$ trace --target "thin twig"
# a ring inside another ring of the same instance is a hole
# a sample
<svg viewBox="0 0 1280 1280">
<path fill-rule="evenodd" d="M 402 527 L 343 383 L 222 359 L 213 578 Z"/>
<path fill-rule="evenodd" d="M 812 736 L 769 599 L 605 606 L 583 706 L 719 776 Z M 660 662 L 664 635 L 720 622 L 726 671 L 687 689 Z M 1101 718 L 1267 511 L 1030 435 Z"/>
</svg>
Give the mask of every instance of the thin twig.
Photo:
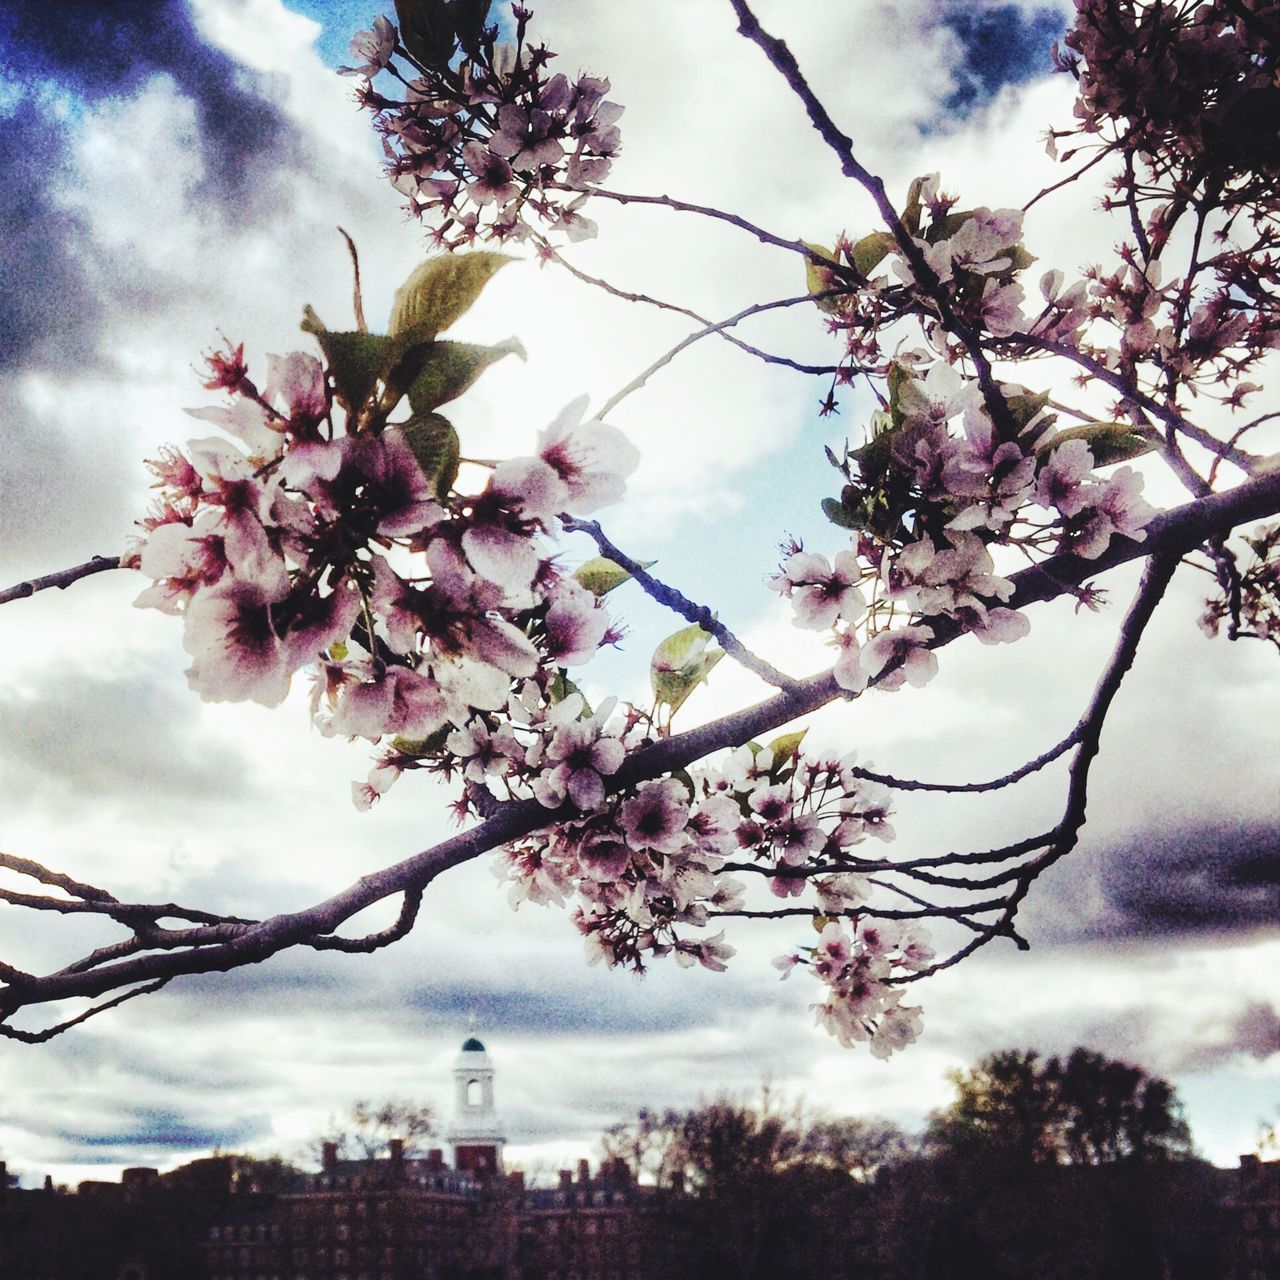
<svg viewBox="0 0 1280 1280">
<path fill-rule="evenodd" d="M 704 316 L 688 307 L 662 300 L 649 295 L 626 291 L 599 277 L 593 276 L 576 267 L 555 250 L 548 247 L 550 259 L 582 282 L 601 289 L 612 296 L 624 301 L 643 304 L 684 316 L 703 326 L 709 326 L 724 339 L 748 354 L 766 363 L 787 367 L 804 374 L 824 376 L 839 373 L 840 366 L 807 364 L 765 350 L 747 342 L 722 327 L 717 327 Z"/>
<path fill-rule="evenodd" d="M 783 690 L 792 690 L 798 688 L 798 680 L 782 672 L 752 652 L 723 624 L 719 622 L 708 607 L 693 602 L 676 589 L 653 577 L 641 564 L 625 554 L 606 536 L 598 522 L 567 518 L 564 525 L 568 530 L 585 533 L 595 541 L 602 554 L 627 572 L 651 598 L 711 634 L 734 660 L 772 685 Z"/>
<path fill-rule="evenodd" d="M 811 302 L 820 299 L 841 294 L 842 290 L 828 290 L 810 294 L 805 294 L 764 303 L 754 304 L 717 323 L 709 324 L 687 336 L 654 362 L 639 375 L 608 400 L 596 416 L 602 419 L 627 396 L 642 388 L 653 374 L 670 363 L 676 356 L 694 343 L 708 336 L 719 333 L 756 314 Z"/>
<path fill-rule="evenodd" d="M 367 333 L 368 329 L 363 308 L 360 269 L 357 249 L 354 240 L 346 230 L 340 226 L 337 229 L 344 238 L 347 244 L 353 267 L 353 308 L 357 330 L 362 333 Z"/>
<path fill-rule="evenodd" d="M 65 589 L 81 579 L 103 572 L 123 567 L 119 556 L 108 557 L 95 556 L 88 562 L 51 574 L 27 580 L 5 590 L 0 590 L 0 605 L 14 600 L 29 597 L 40 591 L 52 588 Z"/>
</svg>

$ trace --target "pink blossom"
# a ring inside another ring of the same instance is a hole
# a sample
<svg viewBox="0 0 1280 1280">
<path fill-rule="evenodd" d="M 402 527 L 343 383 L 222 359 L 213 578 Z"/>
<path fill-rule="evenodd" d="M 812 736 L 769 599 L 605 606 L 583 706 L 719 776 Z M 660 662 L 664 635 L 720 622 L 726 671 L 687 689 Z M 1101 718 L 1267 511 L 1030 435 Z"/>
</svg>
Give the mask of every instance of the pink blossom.
<svg viewBox="0 0 1280 1280">
<path fill-rule="evenodd" d="M 599 648 L 609 628 L 609 614 L 592 593 L 572 578 L 559 578 L 549 593 L 550 603 L 545 621 L 546 631 L 545 649 L 548 658 L 562 667 L 578 665 L 589 660 Z"/>
<path fill-rule="evenodd" d="M 544 752 L 548 767 L 534 783 L 534 791 L 540 803 L 549 808 L 555 808 L 562 804 L 566 795 L 582 812 L 589 812 L 603 804 L 605 796 L 604 778 L 613 775 L 621 765 L 625 755 L 623 744 L 617 737 L 602 735 L 602 723 L 595 717 L 562 726 L 556 730 Z"/>
<path fill-rule="evenodd" d="M 187 673 L 190 685 L 207 701 L 255 701 L 267 706 L 278 706 L 288 692 L 292 667 L 274 612 L 284 595 L 278 583 L 275 591 L 267 591 L 261 583 L 228 578 L 217 586 L 196 592 L 185 611 L 184 646 L 195 660 Z"/>
<path fill-rule="evenodd" d="M 914 626 L 909 628 L 882 631 L 873 636 L 862 649 L 862 668 L 869 680 L 885 673 L 877 682 L 877 687 L 883 690 L 894 690 L 909 682 L 916 687 L 922 687 L 937 673 L 937 658 L 925 645 L 934 635 L 929 627 Z"/>
<path fill-rule="evenodd" d="M 373 671 L 372 679 L 344 688 L 332 720 L 333 731 L 338 734 L 376 739 L 384 735 L 400 735 L 413 739 L 425 738 L 448 722 L 448 703 L 438 683 L 430 677 L 408 667 L 396 665 Z"/>
<path fill-rule="evenodd" d="M 640 454 L 619 430 L 600 421 L 580 422 L 588 398 L 583 396 L 571 402 L 538 437 L 538 454 L 555 472 L 567 489 L 567 509 L 576 515 L 586 515 L 618 500 L 625 490 L 625 479 L 636 469 Z"/>
<path fill-rule="evenodd" d="M 638 787 L 635 795 L 624 803 L 620 811 L 618 821 L 632 849 L 641 850 L 650 849 L 660 853 L 669 854 L 676 852 L 685 841 L 685 831 L 689 818 L 689 797 L 684 784 L 672 777 L 645 782 Z"/>
<path fill-rule="evenodd" d="M 339 74 L 372 77 L 388 65 L 394 51 L 397 36 L 396 27 L 385 17 L 380 15 L 374 19 L 372 30 L 359 32 L 350 40 L 350 52 L 360 65 L 353 67 L 344 66 L 337 68 Z"/>
</svg>

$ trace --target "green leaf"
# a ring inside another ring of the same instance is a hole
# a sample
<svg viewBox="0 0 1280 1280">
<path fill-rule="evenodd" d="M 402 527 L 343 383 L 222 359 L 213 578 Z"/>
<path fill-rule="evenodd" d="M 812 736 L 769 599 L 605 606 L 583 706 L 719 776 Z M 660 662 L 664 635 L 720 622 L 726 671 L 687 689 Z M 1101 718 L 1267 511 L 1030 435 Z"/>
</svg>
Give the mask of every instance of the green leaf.
<svg viewBox="0 0 1280 1280">
<path fill-rule="evenodd" d="M 460 458 L 460 444 L 457 432 L 449 421 L 441 415 L 432 413 L 412 417 L 405 423 L 389 429 L 401 434 L 413 452 L 424 475 L 434 485 L 438 499 L 444 500 L 457 477 Z"/>
<path fill-rule="evenodd" d="M 839 282 L 832 269 L 806 258 L 806 289 L 811 294 L 817 294 L 839 286 Z M 802 241 L 806 248 L 828 260 L 836 261 L 835 251 L 819 244 Z M 814 303 L 827 314 L 836 312 L 838 299 L 834 298 L 817 298 Z"/>
<path fill-rule="evenodd" d="M 874 232 L 861 239 L 852 246 L 851 255 L 852 264 L 861 277 L 868 278 L 884 257 L 896 247 L 896 241 L 890 232 Z"/>
<path fill-rule="evenodd" d="M 781 735 L 768 744 L 768 748 L 773 754 L 773 771 L 777 771 L 781 766 L 796 759 L 799 753 L 800 745 L 809 730 L 805 729 L 799 731 Z"/>
<path fill-rule="evenodd" d="M 631 573 L 606 557 L 598 556 L 586 562 L 571 575 L 599 599 L 631 579 Z M 647 569 L 657 562 L 656 561 L 638 562 L 642 568 Z"/>
<path fill-rule="evenodd" d="M 1069 440 L 1082 439 L 1089 445 L 1096 466 L 1101 467 L 1128 461 L 1144 455 L 1160 447 L 1162 439 L 1154 429 L 1121 422 L 1095 422 L 1065 429 L 1056 433 L 1036 446 L 1036 455 L 1042 456 Z"/>
<path fill-rule="evenodd" d="M 428 341 L 452 325 L 470 308 L 493 275 L 506 264 L 515 260 L 509 256 L 489 251 L 478 251 L 473 253 L 440 255 L 427 260 L 416 268 L 395 294 L 388 328 L 392 335 L 413 333 L 419 341 Z"/>
<path fill-rule="evenodd" d="M 824 498 L 821 502 L 822 511 L 830 522 L 843 529 L 854 530 L 860 528 L 860 523 L 854 512 L 845 506 L 842 502 L 832 498 Z"/>
<path fill-rule="evenodd" d="M 1036 256 L 1031 254 L 1020 243 L 1012 246 L 1007 250 L 1012 260 L 1011 267 L 1007 269 L 1009 273 L 1016 273 L 1026 269 L 1037 260 Z"/>
<path fill-rule="evenodd" d="M 948 239 L 956 234 L 972 217 L 975 211 L 971 209 L 951 212 L 931 224 L 927 237 L 929 243 L 936 243 L 941 240 Z"/>
<path fill-rule="evenodd" d="M 412 56 L 426 67 L 442 69 L 448 65 L 455 49 L 455 28 L 449 8 L 442 0 L 394 0 L 400 33 L 400 41 Z"/>
<path fill-rule="evenodd" d="M 659 644 L 652 657 L 650 666 L 651 682 L 656 702 L 669 707 L 673 715 L 698 685 L 705 681 L 709 673 L 724 655 L 722 650 L 706 651 L 712 636 L 695 623 L 674 633 Z"/>
<path fill-rule="evenodd" d="M 445 752 L 448 738 L 453 730 L 453 726 L 446 724 L 424 739 L 411 739 L 399 736 L 393 737 L 390 743 L 393 749 L 405 755 L 417 757 L 438 757 Z"/>
<path fill-rule="evenodd" d="M 449 7 L 452 13 L 453 28 L 464 50 L 473 57 L 478 50 L 489 11 L 491 0 L 455 0 Z"/>
<path fill-rule="evenodd" d="M 916 236 L 919 232 L 922 210 L 921 193 L 924 181 L 924 177 L 917 177 L 911 182 L 901 220 L 905 228 L 912 236 Z"/>
<path fill-rule="evenodd" d="M 311 307 L 304 310 L 303 329 L 315 335 L 322 349 L 329 372 L 333 379 L 336 397 L 348 414 L 357 414 L 374 391 L 388 361 L 394 354 L 394 345 L 389 337 L 354 331 L 331 331 L 323 328 Z"/>
<path fill-rule="evenodd" d="M 1012 417 L 1020 428 L 1027 426 L 1046 406 L 1050 398 L 1050 392 L 1034 393 L 1023 388 L 1016 392 L 1011 390 L 1005 392 L 1005 399 Z"/>
<path fill-rule="evenodd" d="M 487 367 L 508 354 L 516 354 L 523 360 L 528 358 L 522 345 L 515 337 L 493 346 L 459 343 L 444 340 L 416 345 L 406 354 L 403 368 L 397 370 L 391 380 L 395 382 L 407 381 L 407 392 L 414 414 L 426 414 L 458 397 L 470 387 Z"/>
<path fill-rule="evenodd" d="M 558 704 L 564 701 L 575 693 L 583 697 L 583 714 L 589 717 L 592 713 L 590 705 L 586 700 L 578 686 L 560 669 L 554 676 L 548 688 L 548 696 L 553 704 Z"/>
</svg>

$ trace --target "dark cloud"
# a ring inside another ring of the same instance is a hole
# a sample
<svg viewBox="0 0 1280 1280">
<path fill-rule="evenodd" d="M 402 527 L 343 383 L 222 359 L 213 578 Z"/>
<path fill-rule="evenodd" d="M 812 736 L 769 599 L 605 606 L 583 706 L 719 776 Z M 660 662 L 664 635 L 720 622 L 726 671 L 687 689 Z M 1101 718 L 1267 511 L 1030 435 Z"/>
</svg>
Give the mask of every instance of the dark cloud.
<svg viewBox="0 0 1280 1280">
<path fill-rule="evenodd" d="M 199 1123 L 177 1112 L 156 1108 L 138 1108 L 112 1114 L 103 1118 L 103 1128 L 86 1132 L 67 1130 L 56 1125 L 32 1127 L 32 1131 L 69 1144 L 75 1148 L 92 1150 L 104 1163 L 119 1163 L 137 1159 L 139 1152 L 158 1151 L 181 1152 L 240 1146 L 270 1130 L 270 1123 L 260 1118 L 248 1121 L 230 1120 L 224 1123 Z"/>
<path fill-rule="evenodd" d="M 29 797 L 35 788 L 54 788 L 58 794 L 97 804 L 111 796 L 157 801 L 200 802 L 242 797 L 249 783 L 244 764 L 231 750 L 207 743 L 197 727 L 198 703 L 182 699 L 142 673 L 108 676 L 60 672 L 37 688 L 0 690 L 0 757 L 6 760 L 0 775 L 0 794 Z"/>
<path fill-rule="evenodd" d="M 554 987 L 546 982 L 518 983 L 499 988 L 456 979 L 428 988 L 415 987 L 407 995 L 407 1004 L 413 1011 L 445 1024 L 463 1026 L 473 1012 L 481 1026 L 501 1027 L 505 1033 L 557 1036 L 578 1034 L 635 1035 L 700 1029 L 777 1000 L 745 986 L 724 984 L 718 989 L 712 976 L 675 971 L 651 975 L 641 980 L 626 972 L 601 972 L 584 968 L 553 976 Z"/>
<path fill-rule="evenodd" d="M 52 184 L 67 179 L 66 126 L 46 116 L 29 101 L 21 101 L 0 122 L 0 236 L 0 370 L 31 362 L 53 370 L 71 369 L 87 363 L 93 354 L 92 336 L 99 324 L 102 309 L 98 291 L 80 254 L 89 237 L 83 217 L 63 207 L 51 193 Z"/>
<path fill-rule="evenodd" d="M 1270 1004 L 1259 1001 L 1244 1005 L 1233 1021 L 1227 1036 L 1213 1043 L 1197 1045 L 1188 1052 L 1179 1064 L 1181 1070 L 1191 1073 L 1207 1072 L 1226 1065 L 1240 1058 L 1248 1058 L 1260 1062 L 1280 1052 L 1280 1012 Z"/>
<path fill-rule="evenodd" d="M 298 146 L 294 129 L 269 98 L 269 82 L 252 74 L 225 53 L 206 44 L 195 27 L 189 6 L 182 0 L 62 0 L 53 10 L 41 0 L 8 0 L 0 14 L 0 71 L 15 81 L 51 80 L 89 101 L 133 95 L 157 74 L 168 74 L 195 108 L 207 173 L 205 194 L 218 197 L 229 211 L 254 192 L 259 159 L 281 160 Z"/>
<path fill-rule="evenodd" d="M 304 166 L 300 134 L 269 98 L 269 84 L 202 40 L 183 0 L 64 0 L 53 8 L 36 0 L 7 0 L 0 8 L 0 84 L 6 85 L 6 104 L 0 107 L 0 345 L 0 371 L 9 376 L 27 367 L 52 372 L 83 370 L 103 359 L 111 310 L 155 307 L 161 282 L 139 275 L 116 255 L 97 251 L 87 220 L 61 194 L 74 188 L 72 133 L 83 102 L 92 104 L 137 93 L 156 75 L 168 74 L 194 107 L 204 175 L 191 196 L 205 213 L 238 224 L 279 207 L 285 198 L 281 174 Z M 4 405 L 6 428 L 13 419 Z M 17 452 L 7 440 L 7 457 Z"/>
<path fill-rule="evenodd" d="M 1148 829 L 1096 846 L 1083 846 L 1043 878 L 1023 920 L 1033 942 L 1108 942 L 1253 932 L 1280 923 L 1280 829 L 1270 824 L 1213 822 L 1170 830 Z"/>
<path fill-rule="evenodd" d="M 1049 52 L 1052 42 L 1063 35 L 1066 24 L 1063 14 L 1053 6 L 1039 7 L 1029 15 L 1019 5 L 973 6 L 967 3 L 950 6 L 941 23 L 955 34 L 963 57 L 952 69 L 956 87 L 943 105 L 947 110 L 961 115 L 992 100 L 1003 85 L 1022 83 L 1051 71 Z"/>
</svg>

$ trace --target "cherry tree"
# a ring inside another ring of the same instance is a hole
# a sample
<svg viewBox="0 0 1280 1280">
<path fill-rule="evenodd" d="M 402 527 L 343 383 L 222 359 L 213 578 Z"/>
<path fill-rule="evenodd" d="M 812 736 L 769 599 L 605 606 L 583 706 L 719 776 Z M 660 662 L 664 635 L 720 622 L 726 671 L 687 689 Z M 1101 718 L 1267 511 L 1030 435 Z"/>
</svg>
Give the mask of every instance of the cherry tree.
<svg viewBox="0 0 1280 1280">
<path fill-rule="evenodd" d="M 0 897 L 29 911 L 114 921 L 119 939 L 44 973 L 0 963 L 0 1033 L 40 1041 L 182 975 L 230 970 L 296 947 L 370 953 L 407 935 L 438 875 L 490 854 L 512 900 L 563 906 L 592 960 L 638 970 L 661 958 L 721 971 L 733 958 L 727 926 L 755 919 L 795 920 L 795 944 L 775 965 L 814 978 L 818 1021 L 840 1041 L 886 1056 L 921 1033 L 915 984 L 1003 937 L 1025 949 L 1017 914 L 1039 877 L 1078 843 L 1104 723 L 1174 573 L 1202 573 L 1207 592 L 1201 627 L 1228 639 L 1279 642 L 1280 470 L 1266 440 L 1277 413 L 1257 410 L 1270 351 L 1278 344 L 1279 5 L 1266 0 L 1082 0 L 1055 64 L 1078 88 L 1074 117 L 1048 133 L 1064 176 L 1016 208 L 989 208 L 927 173 L 896 194 L 870 172 L 786 45 L 761 26 L 746 0 L 725 0 L 766 75 L 780 76 L 846 179 L 871 197 L 879 223 L 793 241 L 730 211 L 618 188 L 623 112 L 603 74 L 565 75 L 521 4 L 499 23 L 484 0 L 403 0 L 352 41 L 351 78 L 384 148 L 387 174 L 433 249 L 400 288 L 381 332 L 366 322 L 354 242 L 354 327 L 336 329 L 307 307 L 308 349 L 251 362 L 233 341 L 207 357 L 208 434 L 151 460 L 158 498 L 126 549 L 0 592 L 6 603 L 110 569 L 141 574 L 140 604 L 176 618 L 201 698 L 277 706 L 303 681 L 321 733 L 371 743 L 372 769 L 352 790 L 357 807 L 398 802 L 391 788 L 405 773 L 436 774 L 463 829 L 303 910 L 251 920 L 171 902 L 133 902 L 29 859 L 0 853 L 0 865 L 30 885 Z M 788 543 L 760 584 L 789 601 L 795 626 L 830 641 L 829 669 L 802 679 L 745 646 L 709 601 L 692 601 L 597 517 L 622 499 L 640 453 L 609 415 L 690 345 L 710 338 L 820 381 L 824 414 L 855 384 L 878 405 L 843 453 L 830 450 L 829 541 L 819 548 Z M 1063 597 L 1099 609 L 1106 572 L 1133 560 L 1145 565 L 1135 595 L 1117 614 L 1113 649 L 1073 727 L 1057 744 L 997 779 L 955 784 L 881 774 L 846 753 L 807 749 L 803 718 L 821 707 L 928 685 L 948 644 L 967 634 L 992 647 L 1020 640 L 1038 604 Z M 628 305 L 674 310 L 696 327 L 607 403 L 571 399 L 526 456 L 475 458 L 444 409 L 520 344 L 471 345 L 442 337 L 510 261 L 524 256 L 562 269 Z M 658 205 L 795 260 L 796 292 L 717 319 L 586 274 L 572 260 L 601 202 Z M 1058 820 L 997 847 L 897 855 L 891 821 L 897 793 L 997 793 L 1057 763 L 1066 765 Z M 1087 175 L 1104 175 L 1116 257 L 1074 277 L 1023 242 L 1023 213 Z M 620 636 L 610 597 L 627 583 L 676 622 L 650 660 L 652 702 L 586 701 L 579 671 Z M 734 331 L 752 315 L 797 307 L 831 334 L 830 363 L 815 367 L 748 342 Z M 725 659 L 772 685 L 770 698 L 682 730 L 679 710 Z M 1159 467 L 1185 488 L 1186 500 L 1159 512 L 1143 498 L 1143 479 Z M 401 904 L 393 925 L 362 937 L 341 930 L 352 917 L 384 899 Z M 13 1023 L 20 1011 L 73 999 L 81 1009 L 33 1029 Z M 594 543 L 594 557 L 572 568 L 562 549 L 568 534 Z M 928 925 L 941 920 L 965 940 L 936 952 Z"/>
</svg>

